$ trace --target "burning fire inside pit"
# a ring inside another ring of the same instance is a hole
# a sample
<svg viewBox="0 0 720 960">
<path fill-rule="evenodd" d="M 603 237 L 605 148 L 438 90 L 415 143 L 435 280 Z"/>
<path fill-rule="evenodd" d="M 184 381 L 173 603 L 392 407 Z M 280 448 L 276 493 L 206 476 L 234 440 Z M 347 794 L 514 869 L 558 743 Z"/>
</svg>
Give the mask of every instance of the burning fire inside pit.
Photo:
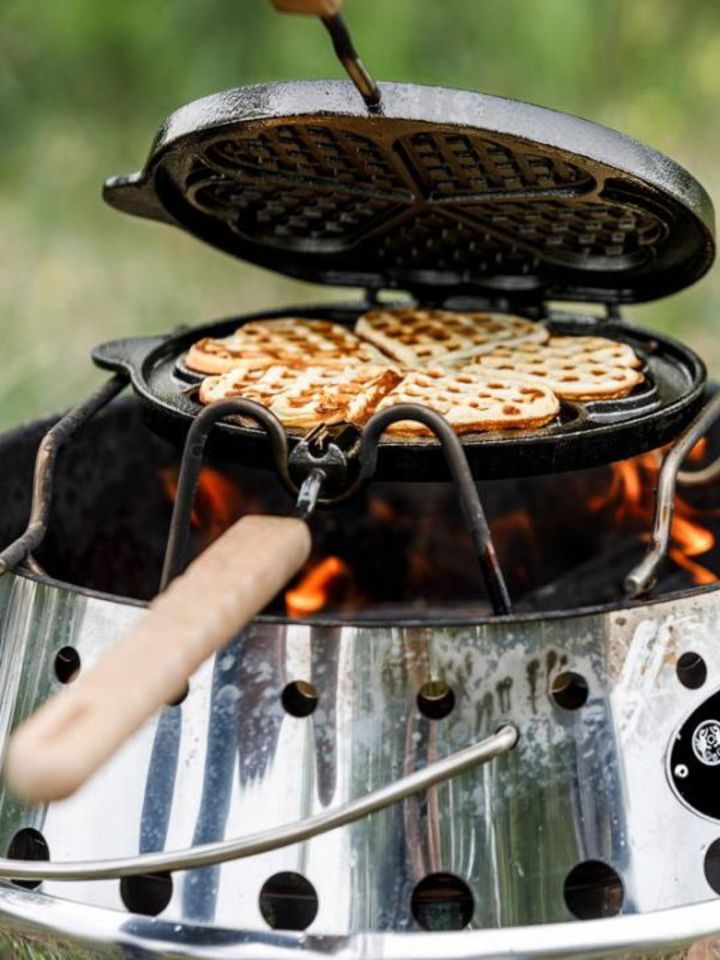
<svg viewBox="0 0 720 960">
<path fill-rule="evenodd" d="M 330 615 L 408 614 L 422 616 L 441 611 L 486 612 L 488 608 L 479 569 L 450 484 L 423 484 L 414 489 L 401 484 L 375 483 L 352 505 L 318 514 L 313 520 L 314 554 L 294 584 L 274 602 L 271 612 L 296 618 Z M 481 493 L 489 515 L 499 557 L 519 609 L 573 606 L 622 599 L 622 577 L 641 556 L 652 526 L 655 488 L 663 452 L 657 451 L 603 468 L 564 475 L 481 485 Z M 720 523 L 720 507 L 690 501 L 682 493 L 677 496 L 666 577 L 668 590 L 717 582 L 720 559 L 715 554 Z M 195 553 L 203 549 L 241 515 L 268 510 L 268 501 L 257 489 L 247 490 L 236 470 L 206 467 L 202 472 L 192 520 Z M 174 499 L 177 481 L 173 470 L 163 470 L 162 477 L 167 497 Z M 691 454 L 694 467 L 707 457 L 707 446 L 703 441 Z"/>
<path fill-rule="evenodd" d="M 639 457 L 611 465 L 611 484 L 606 492 L 590 498 L 587 505 L 590 512 L 603 514 L 610 513 L 612 523 L 629 532 L 634 532 L 644 543 L 649 540 L 648 531 L 653 520 L 654 500 L 653 494 L 662 460 L 661 452 L 655 451 Z M 671 529 L 671 544 L 667 555 L 677 565 L 689 573 L 694 584 L 701 585 L 717 582 L 718 577 L 712 570 L 693 559 L 711 553 L 716 544 L 716 535 L 705 524 L 718 514 L 718 510 L 696 508 L 689 503 L 680 495 L 676 495 L 675 511 Z M 704 459 L 707 445 L 703 439 L 692 452 L 688 460 L 696 464 Z"/>
<path fill-rule="evenodd" d="M 317 511 L 312 520 L 313 556 L 294 584 L 275 599 L 268 611 L 277 616 L 325 616 L 373 619 L 482 616 L 491 613 L 484 584 L 452 483 L 372 483 L 357 497 L 341 507 Z M 649 454 L 606 467 L 478 485 L 513 601 L 517 611 L 550 611 L 623 601 L 623 578 L 643 557 L 651 527 L 660 454 Z M 35 558 L 51 577 L 73 584 L 138 600 L 149 600 L 157 593 L 177 480 L 178 450 L 150 434 L 130 404 L 87 428 L 57 472 L 50 530 Z M 202 472 L 193 514 L 190 542 L 191 557 L 199 553 L 236 520 L 248 513 L 289 514 L 293 503 L 273 473 L 210 461 Z M 713 583 L 720 573 L 720 488 L 712 482 L 704 486 L 679 487 L 669 555 L 653 596 Z M 6 447 L 0 493 L 6 506 L 0 534 L 8 543 L 24 529 L 29 509 L 29 486 L 38 439 L 29 431 Z M 720 429 L 693 451 L 689 468 L 696 469 L 720 455 Z"/>
<path fill-rule="evenodd" d="M 285 593 L 286 613 L 291 617 L 307 617 L 321 612 L 331 606 L 340 606 L 344 610 L 353 609 L 349 606 L 355 596 L 359 601 L 351 569 L 343 560 L 336 556 L 329 556 L 317 563 L 310 564 L 297 586 Z"/>
</svg>

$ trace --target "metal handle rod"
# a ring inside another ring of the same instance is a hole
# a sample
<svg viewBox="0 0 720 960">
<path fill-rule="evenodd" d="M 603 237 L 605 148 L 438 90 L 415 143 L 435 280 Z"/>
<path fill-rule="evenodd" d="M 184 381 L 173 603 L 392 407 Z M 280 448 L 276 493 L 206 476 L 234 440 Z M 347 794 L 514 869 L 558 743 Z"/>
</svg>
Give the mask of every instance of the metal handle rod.
<svg viewBox="0 0 720 960">
<path fill-rule="evenodd" d="M 164 591 L 171 581 L 183 572 L 187 564 L 190 518 L 197 489 L 208 437 L 214 425 L 227 416 L 240 415 L 251 418 L 264 428 L 269 437 L 276 466 L 285 485 L 292 489 L 293 485 L 287 472 L 288 444 L 284 428 L 278 418 L 263 406 L 253 401 L 238 399 L 231 399 L 214 403 L 204 408 L 194 420 L 187 434 L 179 472 L 177 493 L 173 510 L 161 578 L 160 591 Z"/>
<path fill-rule="evenodd" d="M 142 874 L 194 869 L 258 855 L 311 839 L 330 831 L 347 825 L 424 791 L 451 778 L 484 764 L 512 750 L 518 741 L 518 730 L 513 724 L 507 724 L 489 737 L 364 796 L 311 817 L 244 837 L 202 845 L 184 850 L 146 854 L 118 859 L 71 863 L 27 861 L 0 859 L 0 879 L 72 881 L 112 879 Z"/>
<path fill-rule="evenodd" d="M 650 590 L 654 585 L 658 569 L 668 551 L 675 503 L 675 497 L 679 468 L 697 442 L 720 416 L 720 391 L 706 405 L 665 456 L 659 475 L 653 529 L 648 550 L 641 562 L 626 576 L 624 583 L 625 593 L 632 597 L 636 597 Z"/>
<path fill-rule="evenodd" d="M 356 51 L 349 31 L 340 14 L 341 0 L 272 0 L 273 5 L 279 12 L 318 16 L 330 35 L 336 55 L 368 107 L 373 112 L 379 110 L 381 101 L 381 92 Z"/>
<path fill-rule="evenodd" d="M 376 83 L 360 58 L 355 48 L 349 31 L 344 20 L 339 14 L 328 16 L 322 16 L 321 20 L 330 35 L 335 53 L 368 107 L 372 111 L 378 111 L 381 104 L 381 93 Z"/>
<path fill-rule="evenodd" d="M 416 421 L 428 427 L 440 442 L 452 476 L 457 488 L 464 519 L 472 538 L 480 563 L 494 612 L 499 615 L 508 614 L 512 609 L 512 603 L 503 572 L 496 554 L 492 536 L 468 462 L 457 434 L 441 415 L 419 404 L 407 403 L 397 405 L 375 414 L 364 427 L 360 443 L 359 457 L 361 464 L 360 473 L 352 487 L 337 499 L 345 499 L 353 494 L 361 485 L 369 480 L 375 472 L 378 453 L 378 441 L 386 429 L 393 423 L 400 421 Z"/>
<path fill-rule="evenodd" d="M 720 479 L 720 456 L 710 464 L 698 470 L 686 471 L 678 471 L 678 482 L 681 486 L 691 488 L 702 487 L 711 484 Z"/>
<path fill-rule="evenodd" d="M 304 504 L 304 495 L 312 489 L 312 506 L 319 502 L 324 505 L 341 503 L 355 495 L 364 484 L 371 480 L 376 470 L 379 439 L 391 424 L 403 420 L 416 421 L 428 427 L 440 442 L 452 477 L 457 486 L 462 512 L 478 557 L 494 612 L 499 615 L 511 613 L 511 599 L 496 553 L 491 533 L 465 453 L 455 431 L 441 415 L 420 404 L 407 403 L 397 405 L 375 414 L 363 428 L 358 453 L 360 468 L 354 481 L 341 495 L 323 500 L 319 495 L 323 479 L 320 469 L 301 493 L 300 506 Z M 188 432 L 178 479 L 178 489 L 171 522 L 161 582 L 161 592 L 186 566 L 189 531 L 189 521 L 209 433 L 215 424 L 226 416 L 241 415 L 252 418 L 262 426 L 269 436 L 274 460 L 282 482 L 289 491 L 298 494 L 298 488 L 289 473 L 287 436 L 279 419 L 266 408 L 254 401 L 231 399 L 210 404 L 197 416 Z"/>
<path fill-rule="evenodd" d="M 47 532 L 53 488 L 55 462 L 59 451 L 85 423 L 124 389 L 128 382 L 126 376 L 118 374 L 108 380 L 90 396 L 73 408 L 54 425 L 43 438 L 39 446 L 35 462 L 31 508 L 31 513 L 25 532 L 0 553 L 0 577 L 28 558 L 42 543 Z"/>
</svg>

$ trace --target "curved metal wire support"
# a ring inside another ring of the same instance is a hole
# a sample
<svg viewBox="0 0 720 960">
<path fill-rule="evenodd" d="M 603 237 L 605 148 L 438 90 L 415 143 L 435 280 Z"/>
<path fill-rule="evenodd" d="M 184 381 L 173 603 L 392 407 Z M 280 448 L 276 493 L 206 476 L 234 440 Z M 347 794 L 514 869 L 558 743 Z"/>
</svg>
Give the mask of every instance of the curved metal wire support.
<svg viewBox="0 0 720 960">
<path fill-rule="evenodd" d="M 178 487 L 172 515 L 160 585 L 161 592 L 186 568 L 187 560 L 190 520 L 209 434 L 216 423 L 226 417 L 240 415 L 252 419 L 262 427 L 268 435 L 277 469 L 285 486 L 290 490 L 297 490 L 288 472 L 288 442 L 284 427 L 278 418 L 265 407 L 253 401 L 238 399 L 230 399 L 212 404 L 204 408 L 193 422 L 186 437 L 178 479 Z"/>
<path fill-rule="evenodd" d="M 27 861 L 0 859 L 0 878 L 20 880 L 55 880 L 70 881 L 111 879 L 142 874 L 193 869 L 245 858 L 309 840 L 332 830 L 345 826 L 484 764 L 512 750 L 520 737 L 514 724 L 506 724 L 491 736 L 366 795 L 308 818 L 240 838 L 201 845 L 184 850 L 146 854 L 111 860 L 72 863 Z"/>
<path fill-rule="evenodd" d="M 675 504 L 676 485 L 680 478 L 679 468 L 697 442 L 720 416 L 720 391 L 706 405 L 667 453 L 663 461 L 658 480 L 654 521 L 649 547 L 644 558 L 625 578 L 624 588 L 627 595 L 634 598 L 649 592 L 655 586 L 658 569 L 668 551 Z M 714 464 L 697 473 L 713 476 L 712 470 L 718 465 Z"/>
<path fill-rule="evenodd" d="M 47 532 L 53 488 L 54 470 L 58 452 L 74 435 L 80 428 L 124 389 L 128 382 L 126 376 L 118 374 L 108 380 L 90 396 L 73 408 L 54 425 L 42 439 L 36 456 L 30 517 L 25 532 L 0 553 L 0 577 L 27 560 L 43 541 Z M 35 561 L 30 560 L 31 567 Z"/>
<path fill-rule="evenodd" d="M 287 489 L 298 497 L 296 513 L 306 518 L 317 504 L 334 505 L 352 498 L 373 476 L 376 469 L 379 439 L 389 426 L 398 421 L 416 421 L 426 426 L 439 440 L 458 491 L 462 512 L 479 559 L 493 609 L 496 614 L 511 613 L 511 599 L 495 550 L 492 537 L 469 465 L 456 433 L 442 416 L 419 404 L 400 404 L 374 415 L 363 428 L 358 451 L 359 471 L 350 486 L 337 496 L 326 498 L 319 496 L 324 479 L 322 458 L 317 459 L 299 488 L 290 473 L 289 447 L 284 427 L 277 417 L 255 401 L 232 399 L 209 405 L 197 416 L 187 435 L 178 481 L 178 489 L 171 522 L 160 588 L 164 590 L 170 582 L 184 570 L 187 563 L 190 518 L 208 437 L 214 425 L 225 417 L 241 415 L 255 420 L 268 434 L 274 459 L 280 478 Z"/>
<path fill-rule="evenodd" d="M 470 467 L 457 434 L 442 416 L 419 404 L 408 403 L 397 405 L 375 414 L 363 428 L 359 451 L 360 471 L 352 486 L 334 501 L 340 502 L 349 498 L 375 474 L 378 452 L 377 446 L 381 436 L 392 423 L 403 421 L 416 421 L 426 426 L 440 442 L 452 476 L 457 488 L 464 519 L 472 538 L 481 566 L 493 609 L 496 614 L 509 614 L 512 608 L 509 592 L 495 550 L 490 530 Z"/>
<path fill-rule="evenodd" d="M 678 471 L 678 484 L 683 487 L 692 488 L 702 487 L 710 484 L 720 479 L 720 456 L 710 464 L 700 469 L 691 471 Z"/>
</svg>

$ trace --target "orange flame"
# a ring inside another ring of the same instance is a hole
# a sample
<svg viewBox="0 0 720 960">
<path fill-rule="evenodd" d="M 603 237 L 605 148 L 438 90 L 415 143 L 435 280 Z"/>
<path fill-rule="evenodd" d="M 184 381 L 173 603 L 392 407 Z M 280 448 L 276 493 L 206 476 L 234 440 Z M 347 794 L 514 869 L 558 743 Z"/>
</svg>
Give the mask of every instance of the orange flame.
<svg viewBox="0 0 720 960">
<path fill-rule="evenodd" d="M 200 473 L 196 495 L 190 519 L 191 526 L 202 534 L 202 539 L 206 545 L 219 537 L 243 512 L 243 499 L 235 483 L 221 472 L 211 467 L 204 467 Z M 159 472 L 169 500 L 174 503 L 177 496 L 178 480 L 177 470 L 165 469 Z"/>
<path fill-rule="evenodd" d="M 607 491 L 588 499 L 588 508 L 594 513 L 611 507 L 615 523 L 635 523 L 645 530 L 652 521 L 654 506 L 654 491 L 662 459 L 658 450 L 635 458 L 611 465 L 612 477 Z M 717 582 L 718 578 L 712 571 L 690 559 L 708 553 L 715 545 L 716 539 L 713 533 L 696 520 L 698 512 L 677 494 L 675 502 L 675 510 L 671 527 L 671 546 L 667 554 L 676 564 L 687 571 L 695 584 L 700 585 Z M 688 456 L 691 461 L 696 462 L 704 457 L 706 450 L 706 441 L 701 439 Z M 643 531 L 643 538 L 648 539 L 648 533 Z"/>
<path fill-rule="evenodd" d="M 338 556 L 328 556 L 310 569 L 295 588 L 287 591 L 285 595 L 287 614 L 292 617 L 304 617 L 320 612 L 329 602 L 340 585 L 346 586 L 352 583 L 352 575 L 349 567 Z"/>
</svg>

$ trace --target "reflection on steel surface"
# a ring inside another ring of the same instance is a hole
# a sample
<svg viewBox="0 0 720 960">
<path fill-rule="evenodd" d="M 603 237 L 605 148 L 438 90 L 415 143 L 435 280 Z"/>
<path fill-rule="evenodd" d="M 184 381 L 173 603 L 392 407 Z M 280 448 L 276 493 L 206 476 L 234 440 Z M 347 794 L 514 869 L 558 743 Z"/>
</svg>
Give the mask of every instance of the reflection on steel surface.
<svg viewBox="0 0 720 960">
<path fill-rule="evenodd" d="M 196 943 L 188 956 L 220 956 L 219 942 L 191 930 L 201 916 L 207 932 L 222 931 L 224 949 L 263 958 L 272 948 L 282 960 L 293 955 L 409 958 L 508 956 L 511 947 L 526 956 L 605 955 L 629 943 L 638 955 L 719 932 L 720 920 L 699 905 L 714 896 L 704 873 L 704 853 L 718 835 L 718 826 L 680 803 L 666 780 L 666 756 L 675 730 L 706 700 L 720 673 L 720 608 L 715 590 L 618 611 L 496 620 L 454 625 L 316 625 L 260 620 L 193 678 L 187 700 L 153 720 L 76 798 L 44 809 L 27 808 L 0 791 L 0 853 L 20 829 L 34 827 L 44 835 L 54 861 L 127 858 L 143 850 L 173 849 L 266 831 L 344 806 L 429 763 L 462 751 L 512 720 L 522 737 L 508 756 L 350 825 L 290 846 L 214 868 L 213 888 L 202 892 L 208 869 L 174 872 L 172 898 L 161 917 L 151 922 L 123 914 L 118 881 L 45 882 L 37 893 L 0 885 L 0 927 L 16 930 L 36 922 L 50 943 L 52 929 L 117 943 L 154 944 L 148 956 L 169 954 L 175 924 Z M 140 608 L 11 575 L 0 580 L 0 737 L 55 688 L 53 663 L 60 647 L 74 646 L 85 668 L 142 614 Z M 476 903 L 470 930 L 460 935 L 418 936 L 409 905 L 415 885 L 434 870 L 452 873 L 469 885 Z M 305 875 L 319 894 L 319 915 L 302 941 L 264 929 L 257 894 L 269 876 L 288 869 Z M 562 886 L 569 871 L 586 859 L 610 863 L 624 881 L 624 915 L 607 921 L 570 924 Z M 143 804 L 158 725 L 172 722 L 178 759 L 161 805 Z M 418 711 L 417 694 L 429 680 L 443 680 L 455 695 L 449 715 L 434 721 Z M 282 690 L 296 679 L 313 683 L 319 702 L 311 716 L 298 718 L 283 711 Z M 577 709 L 562 708 L 548 692 L 561 673 L 576 672 L 588 682 L 588 700 Z M 675 663 L 691 650 L 707 665 L 707 686 L 692 690 L 679 681 Z"/>
</svg>

